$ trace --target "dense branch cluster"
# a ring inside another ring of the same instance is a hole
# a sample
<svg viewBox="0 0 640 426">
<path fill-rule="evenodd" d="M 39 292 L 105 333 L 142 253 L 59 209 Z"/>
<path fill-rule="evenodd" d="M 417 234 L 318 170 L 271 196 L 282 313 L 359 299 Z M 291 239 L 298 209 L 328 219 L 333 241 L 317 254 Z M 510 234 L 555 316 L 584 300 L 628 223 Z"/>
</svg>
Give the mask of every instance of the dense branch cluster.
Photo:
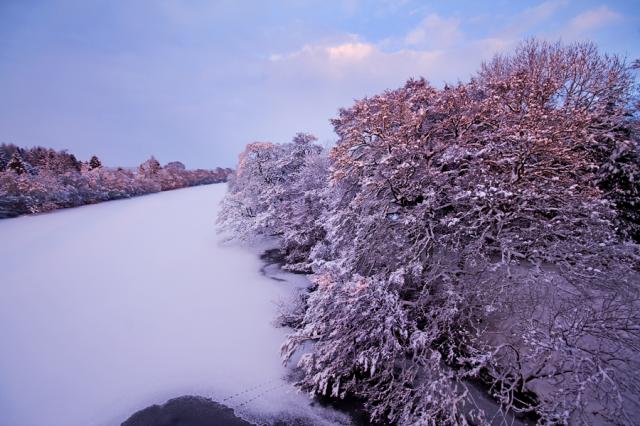
<svg viewBox="0 0 640 426">
<path fill-rule="evenodd" d="M 115 169 L 103 167 L 99 159 L 95 155 L 86 163 L 79 162 L 73 154 L 40 147 L 24 149 L 11 145 L 2 144 L 0 148 L 0 218 L 10 217 L 62 208 L 71 207 L 184 187 L 225 181 L 232 170 L 219 168 L 215 170 L 187 170 L 181 162 L 172 162 L 163 167 L 153 157 L 141 164 L 137 170 L 119 168 Z"/>
<path fill-rule="evenodd" d="M 410 80 L 404 87 L 356 102 L 332 121 L 339 140 L 327 155 L 308 135 L 299 135 L 289 144 L 253 143 L 243 153 L 220 216 L 222 225 L 244 239 L 262 235 L 279 236 L 289 269 L 311 272 L 314 286 L 294 322 L 297 328 L 282 347 L 286 360 L 302 350 L 300 387 L 318 395 L 361 397 L 374 420 L 404 424 L 490 424 L 497 408 L 500 418 L 518 417 L 544 424 L 632 424 L 640 415 L 640 217 L 640 138 L 636 89 L 631 67 L 618 57 L 600 54 L 592 44 L 559 45 L 532 40 L 521 44 L 513 54 L 493 58 L 468 82 L 438 90 L 423 80 Z M 495 410 L 480 403 L 479 394 L 489 396 Z"/>
</svg>

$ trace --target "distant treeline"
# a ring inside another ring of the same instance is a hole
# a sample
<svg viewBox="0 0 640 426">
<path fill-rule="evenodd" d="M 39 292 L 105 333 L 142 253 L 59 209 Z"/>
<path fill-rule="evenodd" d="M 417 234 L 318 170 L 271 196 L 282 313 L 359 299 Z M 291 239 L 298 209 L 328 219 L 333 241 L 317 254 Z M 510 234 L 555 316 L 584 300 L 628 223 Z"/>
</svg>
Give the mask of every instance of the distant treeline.
<svg viewBox="0 0 640 426">
<path fill-rule="evenodd" d="M 49 211 L 55 209 L 71 207 L 174 189 L 198 185 L 225 182 L 232 170 L 219 168 L 212 170 L 197 169 L 188 171 L 181 162 L 171 162 L 163 167 L 153 156 L 135 169 L 103 167 L 98 157 L 94 156 L 87 162 L 79 161 L 73 154 L 44 147 L 21 148 L 11 144 L 1 144 L 0 149 L 0 218 L 14 217 L 19 215 Z"/>
</svg>

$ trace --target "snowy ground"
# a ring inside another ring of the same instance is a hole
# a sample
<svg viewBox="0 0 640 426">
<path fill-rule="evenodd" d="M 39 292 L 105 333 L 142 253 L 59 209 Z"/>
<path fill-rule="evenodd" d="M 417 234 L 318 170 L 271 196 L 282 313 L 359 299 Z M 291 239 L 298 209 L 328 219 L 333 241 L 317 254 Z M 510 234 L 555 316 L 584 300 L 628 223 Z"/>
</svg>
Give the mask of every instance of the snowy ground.
<svg viewBox="0 0 640 426">
<path fill-rule="evenodd" d="M 280 364 L 279 347 L 286 331 L 270 325 L 276 310 L 274 302 L 290 294 L 292 283 L 275 281 L 259 274 L 261 264 L 256 253 L 241 248 L 220 246 L 214 227 L 217 206 L 227 187 L 223 184 L 185 189 L 40 215 L 0 221 L 0 425 L 25 426 L 117 425 L 137 410 L 185 394 L 208 396 L 233 408 L 248 420 L 256 421 L 281 412 L 335 422 L 337 414 L 310 406 L 308 397 L 296 393 L 281 377 L 287 372 Z"/>
</svg>

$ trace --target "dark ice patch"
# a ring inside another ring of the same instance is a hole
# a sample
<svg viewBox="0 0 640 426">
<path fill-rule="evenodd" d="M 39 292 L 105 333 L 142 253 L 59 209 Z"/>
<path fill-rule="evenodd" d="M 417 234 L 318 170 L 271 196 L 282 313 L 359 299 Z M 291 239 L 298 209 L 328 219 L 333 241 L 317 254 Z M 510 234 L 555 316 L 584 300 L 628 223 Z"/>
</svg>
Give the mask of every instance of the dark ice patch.
<svg viewBox="0 0 640 426">
<path fill-rule="evenodd" d="M 120 426 L 246 426 L 252 424 L 240 418 L 235 415 L 232 409 L 207 398 L 195 396 L 183 396 L 170 400 L 162 405 L 153 405 L 134 414 Z"/>
</svg>

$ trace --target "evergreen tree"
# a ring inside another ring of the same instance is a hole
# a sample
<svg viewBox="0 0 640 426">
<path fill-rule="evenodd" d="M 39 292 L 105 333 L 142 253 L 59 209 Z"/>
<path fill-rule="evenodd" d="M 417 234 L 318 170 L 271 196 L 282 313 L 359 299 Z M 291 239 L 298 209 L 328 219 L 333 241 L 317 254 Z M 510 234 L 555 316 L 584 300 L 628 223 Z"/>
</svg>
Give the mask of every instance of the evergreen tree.
<svg viewBox="0 0 640 426">
<path fill-rule="evenodd" d="M 93 155 L 90 160 L 89 163 L 89 170 L 91 170 L 102 167 L 102 165 L 100 161 L 97 156 Z"/>
<path fill-rule="evenodd" d="M 81 162 L 77 160 L 77 159 L 74 154 L 69 154 L 68 159 L 69 167 L 73 170 L 79 172 L 81 171 Z"/>
<path fill-rule="evenodd" d="M 8 164 L 9 160 L 9 158 L 4 151 L 0 150 L 0 171 L 4 171 L 6 168 Z"/>
<path fill-rule="evenodd" d="M 7 169 L 13 171 L 18 174 L 23 174 L 27 172 L 27 167 L 21 156 L 16 152 L 13 155 L 7 166 Z"/>
<path fill-rule="evenodd" d="M 0 171 L 4 171 L 7 170 L 8 164 L 12 157 L 14 153 L 16 153 L 17 149 L 16 145 L 3 143 L 0 146 Z"/>
</svg>

